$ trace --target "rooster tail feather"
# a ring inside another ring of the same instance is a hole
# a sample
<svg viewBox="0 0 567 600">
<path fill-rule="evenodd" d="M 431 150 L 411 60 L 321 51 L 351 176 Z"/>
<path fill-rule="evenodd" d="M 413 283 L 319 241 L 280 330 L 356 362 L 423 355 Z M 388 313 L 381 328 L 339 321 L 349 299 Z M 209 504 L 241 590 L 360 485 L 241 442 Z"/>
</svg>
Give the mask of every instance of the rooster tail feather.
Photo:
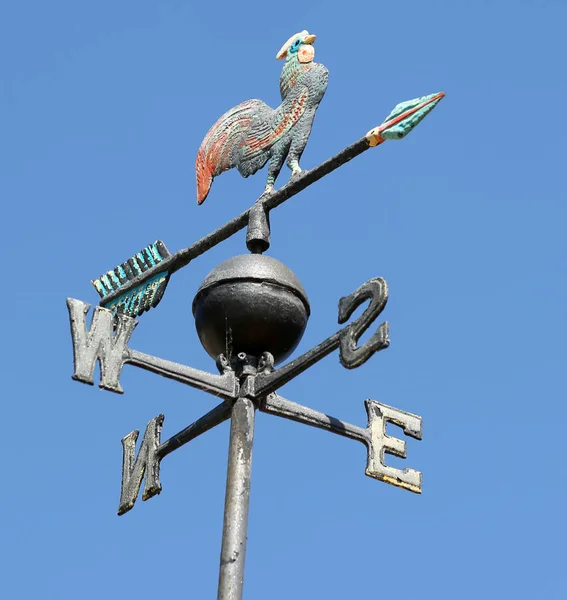
<svg viewBox="0 0 567 600">
<path fill-rule="evenodd" d="M 206 135 L 198 151 L 196 161 L 197 203 L 202 205 L 208 194 L 214 177 L 235 166 L 232 156 L 235 154 L 231 151 L 241 142 L 243 135 L 249 127 L 255 115 L 262 111 L 267 105 L 260 100 L 248 100 L 231 109 L 219 118 Z"/>
<path fill-rule="evenodd" d="M 208 195 L 213 179 L 213 171 L 212 166 L 207 159 L 207 153 L 201 148 L 199 148 L 196 161 L 196 174 L 197 196 L 197 204 L 202 204 Z"/>
</svg>

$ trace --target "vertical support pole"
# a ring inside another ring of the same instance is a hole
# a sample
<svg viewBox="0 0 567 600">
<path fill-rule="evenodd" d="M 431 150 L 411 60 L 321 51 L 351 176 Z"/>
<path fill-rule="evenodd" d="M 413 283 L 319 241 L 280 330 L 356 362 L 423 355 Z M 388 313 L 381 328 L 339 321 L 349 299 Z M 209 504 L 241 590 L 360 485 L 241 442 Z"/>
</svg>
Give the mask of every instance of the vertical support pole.
<svg viewBox="0 0 567 600">
<path fill-rule="evenodd" d="M 232 411 L 224 517 L 218 595 L 218 600 L 242 600 L 249 505 L 252 451 L 255 414 L 255 406 L 249 398 L 239 397 L 233 406 Z"/>
</svg>

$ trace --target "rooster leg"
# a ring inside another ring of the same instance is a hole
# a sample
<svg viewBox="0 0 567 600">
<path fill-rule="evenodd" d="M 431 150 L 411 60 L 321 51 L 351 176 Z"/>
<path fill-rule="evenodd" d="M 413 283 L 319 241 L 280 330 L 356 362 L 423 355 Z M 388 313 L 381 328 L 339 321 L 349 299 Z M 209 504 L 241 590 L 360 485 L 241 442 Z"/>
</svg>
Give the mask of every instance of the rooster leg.
<svg viewBox="0 0 567 600">
<path fill-rule="evenodd" d="M 268 175 L 266 185 L 265 192 L 271 191 L 274 187 L 275 182 L 280 172 L 284 162 L 285 156 L 288 150 L 289 142 L 287 143 L 281 143 L 277 144 L 273 147 L 268 167 Z"/>
<path fill-rule="evenodd" d="M 294 147 L 293 142 L 287 160 L 287 166 L 292 170 L 292 176 L 301 173 L 302 169 L 301 169 L 299 164 L 299 160 L 303 151 L 303 148 L 299 153 Z"/>
<path fill-rule="evenodd" d="M 287 159 L 287 166 L 292 170 L 292 177 L 302 172 L 299 163 L 304 150 L 307 143 L 311 128 L 313 117 L 309 115 L 307 116 L 311 118 L 305 118 L 297 124 L 300 126 L 295 130 Z"/>
<path fill-rule="evenodd" d="M 292 176 L 296 175 L 302 172 L 302 169 L 300 168 L 298 160 L 295 160 L 289 164 L 289 166 L 292 171 Z"/>
</svg>

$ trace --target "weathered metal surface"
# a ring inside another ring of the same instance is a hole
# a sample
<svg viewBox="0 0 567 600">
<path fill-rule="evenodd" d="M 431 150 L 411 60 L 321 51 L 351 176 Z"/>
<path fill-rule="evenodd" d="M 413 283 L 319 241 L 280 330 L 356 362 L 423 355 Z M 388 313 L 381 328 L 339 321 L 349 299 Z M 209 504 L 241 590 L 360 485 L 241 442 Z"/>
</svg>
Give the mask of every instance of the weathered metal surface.
<svg viewBox="0 0 567 600">
<path fill-rule="evenodd" d="M 406 435 L 421 440 L 422 419 L 418 416 L 372 400 L 366 400 L 365 404 L 368 416 L 368 425 L 366 429 L 347 423 L 336 418 L 285 399 L 276 394 L 271 394 L 260 402 L 259 409 L 265 412 L 331 432 L 364 443 L 368 452 L 366 475 L 398 487 L 417 493 L 422 492 L 422 473 L 410 468 L 398 469 L 385 465 L 384 453 L 388 453 L 406 459 L 406 445 L 404 441 L 386 434 L 386 423 L 390 422 L 401 427 Z"/>
<path fill-rule="evenodd" d="M 363 364 L 376 352 L 389 347 L 389 331 L 387 323 L 381 324 L 375 334 L 361 346 L 357 346 L 358 340 L 383 310 L 388 298 L 388 289 L 385 280 L 381 278 L 374 278 L 365 283 L 349 296 L 342 298 L 339 302 L 339 323 L 344 323 L 362 302 L 370 300 L 369 305 L 360 317 L 313 348 L 294 360 L 271 373 L 261 373 L 246 384 L 250 386 L 248 393 L 255 398 L 265 396 L 275 391 L 339 347 L 341 363 L 347 368 L 355 368 Z"/>
<path fill-rule="evenodd" d="M 230 399 L 236 398 L 238 394 L 238 382 L 234 373 L 228 372 L 221 375 L 213 374 L 187 366 L 130 349 L 125 352 L 125 362 L 132 365 L 212 394 L 221 398 Z"/>
<path fill-rule="evenodd" d="M 73 379 L 92 385 L 94 381 L 94 371 L 97 360 L 99 361 L 101 378 L 100 387 L 117 393 L 124 393 L 119 381 L 127 344 L 137 324 L 135 320 L 124 315 L 118 315 L 116 333 L 114 333 L 115 318 L 110 310 L 95 306 L 91 327 L 87 330 L 86 317 L 91 305 L 68 297 L 67 302 L 69 313 L 74 354 L 74 363 L 75 367 Z"/>
<path fill-rule="evenodd" d="M 250 210 L 249 214 L 248 225 L 246 236 L 246 245 L 249 251 L 253 253 L 263 253 L 270 247 L 270 228 L 269 215 L 263 204 L 257 202 Z"/>
<path fill-rule="evenodd" d="M 116 321 L 111 311 L 95 306 L 91 327 L 87 329 L 86 318 L 90 305 L 81 301 L 68 298 L 67 302 L 70 318 L 74 355 L 75 369 L 73 379 L 92 385 L 94 381 L 94 370 L 98 359 L 101 376 L 100 387 L 118 393 L 124 393 L 119 380 L 123 365 L 127 363 L 188 385 L 226 399 L 235 399 L 238 394 L 238 382 L 236 376 L 232 371 L 219 375 L 206 372 L 130 349 L 127 344 L 137 324 L 135 320 L 122 314 L 117 314 Z"/>
<path fill-rule="evenodd" d="M 375 320 L 385 307 L 388 297 L 388 288 L 385 280 L 381 278 L 375 278 L 368 281 L 357 289 L 354 293 L 346 297 L 341 298 L 339 302 L 339 316 L 338 320 L 340 324 L 345 323 L 359 306 L 366 300 L 370 300 L 370 304 L 359 318 L 349 325 L 341 335 L 340 352 L 341 364 L 347 368 L 352 369 L 362 365 L 376 352 L 389 347 L 389 329 L 387 323 L 383 323 L 367 342 L 361 346 L 357 346 L 358 340 Z"/>
<path fill-rule="evenodd" d="M 275 391 L 293 379 L 339 347 L 342 332 L 339 331 L 297 358 L 274 371 L 269 373 L 260 373 L 246 382 L 247 388 L 247 392 L 251 397 L 260 398 L 265 396 Z"/>
<path fill-rule="evenodd" d="M 137 457 L 135 457 L 135 447 L 139 434 L 138 430 L 133 431 L 122 439 L 123 451 L 122 484 L 118 515 L 122 515 L 133 508 L 145 474 L 145 485 L 142 499 L 146 500 L 155 495 L 160 493 L 162 488 L 159 478 L 160 459 L 157 453 L 159 445 L 164 416 L 162 413 L 150 421 L 147 425 Z"/>
<path fill-rule="evenodd" d="M 266 352 L 271 352 L 276 363 L 286 358 L 295 348 L 303 335 L 310 311 L 306 293 L 296 277 L 289 268 L 273 258 L 258 254 L 248 254 L 234 257 L 222 263 L 207 276 L 197 292 L 193 304 L 193 312 L 198 335 L 206 351 L 215 359 L 223 353 L 230 362 L 231 356 L 241 353 L 257 357 Z"/>
<path fill-rule="evenodd" d="M 241 600 L 243 587 L 250 491 L 251 468 L 255 413 L 255 406 L 249 398 L 240 397 L 235 403 L 232 409 L 224 517 L 218 592 L 218 600 Z"/>
<path fill-rule="evenodd" d="M 422 493 L 422 474 L 418 471 L 408 468 L 401 470 L 387 466 L 384 461 L 384 452 L 406 459 L 406 444 L 403 440 L 386 435 L 386 425 L 388 421 L 402 428 L 405 434 L 416 439 L 422 440 L 422 418 L 418 416 L 372 400 L 366 400 L 365 403 L 368 416 L 368 439 L 367 443 L 368 449 L 368 461 L 366 471 L 366 475 L 416 493 Z"/>
<path fill-rule="evenodd" d="M 199 288 L 197 294 L 228 281 L 251 281 L 271 283 L 290 289 L 294 294 L 298 296 L 305 305 L 307 311 L 310 311 L 307 295 L 302 285 L 294 273 L 282 262 L 270 256 L 259 256 L 252 254 L 242 254 L 230 258 L 217 266 L 206 276 Z"/>
<path fill-rule="evenodd" d="M 164 415 L 159 415 L 148 423 L 137 457 L 134 452 L 139 433 L 137 429 L 122 439 L 123 451 L 123 460 L 121 494 L 118 515 L 120 516 L 132 509 L 138 496 L 142 481 L 145 476 L 145 486 L 142 499 L 145 500 L 161 492 L 162 487 L 159 477 L 159 473 L 161 460 L 175 450 L 221 423 L 230 418 L 233 402 L 225 401 L 174 436 L 160 444 L 161 433 L 164 419 Z"/>
<path fill-rule="evenodd" d="M 421 440 L 422 421 L 421 417 L 372 400 L 365 401 L 369 424 L 366 429 L 356 426 L 271 393 L 260 401 L 259 406 L 261 411 L 331 432 L 364 443 L 368 451 L 366 474 L 371 477 L 416 493 L 421 493 L 422 481 L 421 473 L 410 468 L 399 470 L 385 464 L 384 454 L 388 453 L 406 459 L 405 441 L 386 435 L 386 423 L 390 422 L 401 427 L 407 435 Z M 122 515 L 133 507 L 145 472 L 146 482 L 143 501 L 160 492 L 159 463 L 167 455 L 226 420 L 233 414 L 233 402 L 225 401 L 177 434 L 160 444 L 161 429 L 164 418 L 161 414 L 148 423 L 138 455 L 134 461 L 135 445 L 139 432 L 135 431 L 124 437 L 122 441 L 124 448 L 122 490 L 118 514 Z M 253 387 L 246 383 L 242 388 L 242 395 Z M 245 378 L 253 379 L 254 375 Z"/>
<path fill-rule="evenodd" d="M 145 475 L 144 500 L 160 492 L 159 469 L 161 458 L 232 416 L 231 433 L 231 450 L 227 483 L 226 512 L 218 598 L 239 599 L 242 593 L 246 523 L 248 506 L 254 399 L 263 411 L 317 427 L 363 442 L 368 448 L 367 475 L 417 493 L 421 492 L 421 473 L 412 469 L 395 469 L 384 464 L 384 453 L 405 457 L 405 442 L 385 434 L 386 422 L 392 422 L 403 427 L 406 435 L 421 438 L 421 418 L 373 401 L 366 401 L 369 423 L 366 430 L 286 400 L 272 393 L 331 352 L 340 348 L 341 363 L 348 368 L 355 368 L 389 344 L 387 323 L 383 323 L 368 341 L 358 347 L 358 340 L 383 310 L 388 298 L 387 284 L 382 278 L 374 278 L 362 285 L 352 294 L 339 300 L 339 322 L 344 323 L 364 301 L 371 301 L 362 315 L 317 346 L 282 368 L 274 370 L 274 356 L 268 351 L 253 353 L 240 352 L 232 360 L 221 353 L 217 358 L 221 374 L 215 375 L 133 350 L 126 346 L 137 321 L 118 313 L 116 321 L 111 311 L 97 307 L 90 330 L 85 326 L 89 305 L 73 299 L 68 300 L 75 358 L 75 379 L 92 384 L 95 362 L 101 362 L 101 387 L 122 392 L 119 382 L 121 367 L 126 363 L 148 370 L 223 398 L 224 402 L 160 445 L 163 414 L 148 423 L 137 457 L 135 447 L 139 432 L 133 432 L 123 439 L 124 452 L 121 497 L 118 514 L 123 514 L 133 507 Z M 290 270 L 274 259 L 260 255 L 244 255 L 224 262 L 206 278 L 197 295 L 207 294 L 228 284 L 258 284 L 254 292 L 258 298 L 268 298 L 269 310 L 281 314 L 282 310 L 266 291 L 271 285 L 286 289 L 304 308 L 306 322 L 309 306 L 304 289 Z M 248 296 L 253 306 L 250 317 L 264 314 Z M 283 327 L 278 335 L 286 333 Z"/>
<path fill-rule="evenodd" d="M 225 401 L 191 424 L 178 433 L 162 443 L 156 450 L 156 454 L 160 460 L 169 454 L 197 437 L 230 418 L 232 409 L 232 402 Z"/>
<path fill-rule="evenodd" d="M 272 393 L 261 401 L 259 405 L 260 411 L 278 416 L 304 424 L 335 433 L 342 436 L 359 441 L 366 444 L 368 440 L 368 436 L 366 430 L 358 426 L 350 424 L 341 420 L 321 412 L 312 409 L 284 398 L 276 393 Z"/>
</svg>

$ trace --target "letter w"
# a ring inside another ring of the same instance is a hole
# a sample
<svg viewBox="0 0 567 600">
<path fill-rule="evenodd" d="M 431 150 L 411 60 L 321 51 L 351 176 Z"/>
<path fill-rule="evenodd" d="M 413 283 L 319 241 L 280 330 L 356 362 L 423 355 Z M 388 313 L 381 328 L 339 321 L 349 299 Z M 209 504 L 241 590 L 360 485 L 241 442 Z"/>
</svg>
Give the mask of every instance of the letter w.
<svg viewBox="0 0 567 600">
<path fill-rule="evenodd" d="M 112 312 L 100 307 L 95 307 L 90 330 L 87 332 L 86 317 L 91 305 L 68 297 L 67 304 L 69 312 L 74 353 L 74 369 L 73 379 L 93 385 L 93 381 L 95 365 L 98 359 L 100 366 L 101 377 L 100 388 L 120 393 L 124 393 L 119 381 L 127 344 L 137 323 L 135 319 L 120 314 L 116 317 L 118 321 L 115 335 L 113 334 L 114 326 L 114 316 Z"/>
</svg>

